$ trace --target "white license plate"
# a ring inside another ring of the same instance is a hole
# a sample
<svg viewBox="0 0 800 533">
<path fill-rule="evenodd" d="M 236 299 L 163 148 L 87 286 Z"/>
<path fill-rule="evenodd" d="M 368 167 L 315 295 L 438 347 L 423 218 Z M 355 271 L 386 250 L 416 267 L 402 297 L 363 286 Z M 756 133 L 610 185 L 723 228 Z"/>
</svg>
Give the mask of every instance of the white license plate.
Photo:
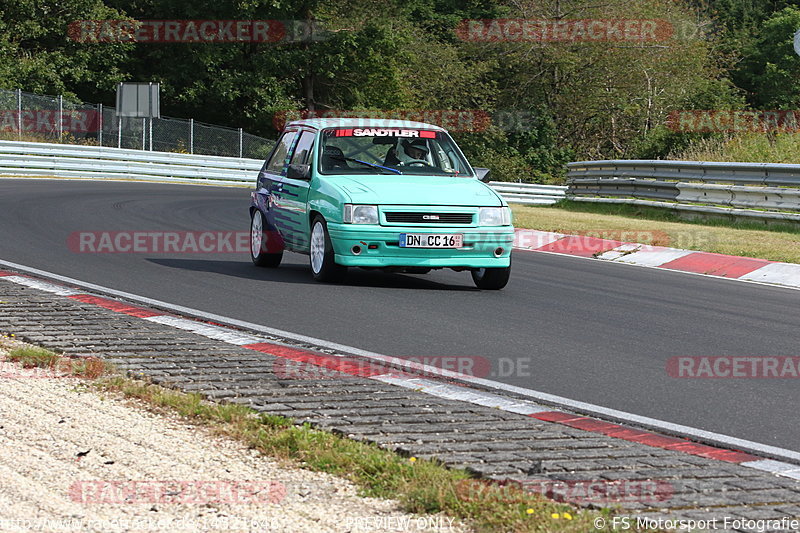
<svg viewBox="0 0 800 533">
<path fill-rule="evenodd" d="M 463 234 L 400 234 L 399 239 L 399 246 L 413 248 L 459 248 L 463 247 Z"/>
</svg>

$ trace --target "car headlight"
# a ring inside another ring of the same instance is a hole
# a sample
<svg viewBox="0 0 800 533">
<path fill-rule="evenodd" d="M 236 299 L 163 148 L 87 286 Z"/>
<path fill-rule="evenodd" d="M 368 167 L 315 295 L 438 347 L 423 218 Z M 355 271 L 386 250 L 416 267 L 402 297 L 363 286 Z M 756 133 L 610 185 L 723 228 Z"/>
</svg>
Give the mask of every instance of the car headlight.
<svg viewBox="0 0 800 533">
<path fill-rule="evenodd" d="M 479 226 L 501 226 L 510 225 L 510 212 L 508 207 L 484 207 L 479 209 Z"/>
<path fill-rule="evenodd" d="M 371 205 L 361 205 L 345 204 L 344 207 L 343 221 L 346 223 L 359 224 L 377 224 L 379 223 L 377 206 Z"/>
</svg>

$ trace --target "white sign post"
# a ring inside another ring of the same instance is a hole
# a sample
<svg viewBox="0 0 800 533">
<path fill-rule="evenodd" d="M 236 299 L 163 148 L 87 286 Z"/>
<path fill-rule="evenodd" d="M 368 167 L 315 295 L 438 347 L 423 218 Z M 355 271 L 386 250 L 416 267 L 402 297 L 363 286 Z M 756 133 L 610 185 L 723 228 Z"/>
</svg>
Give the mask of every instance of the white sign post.
<svg viewBox="0 0 800 533">
<path fill-rule="evenodd" d="M 129 117 L 149 119 L 149 148 L 152 152 L 152 136 L 153 118 L 160 118 L 160 84 L 149 82 L 135 82 L 131 83 L 119 83 L 117 91 L 116 113 L 118 117 L 121 132 L 121 117 Z M 145 149 L 144 140 L 142 149 Z M 143 139 L 144 137 L 144 126 L 143 128 Z"/>
<path fill-rule="evenodd" d="M 798 30 L 794 35 L 794 49 L 797 54 L 800 55 L 800 30 Z"/>
</svg>

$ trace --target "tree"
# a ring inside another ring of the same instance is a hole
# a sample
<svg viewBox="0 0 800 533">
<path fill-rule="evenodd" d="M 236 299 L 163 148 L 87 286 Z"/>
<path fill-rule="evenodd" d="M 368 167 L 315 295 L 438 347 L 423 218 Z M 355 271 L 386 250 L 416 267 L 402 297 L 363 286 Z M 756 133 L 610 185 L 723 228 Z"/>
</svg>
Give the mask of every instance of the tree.
<svg viewBox="0 0 800 533">
<path fill-rule="evenodd" d="M 503 55 L 502 70 L 495 75 L 505 102 L 528 108 L 544 104 L 551 114 L 558 132 L 558 146 L 569 147 L 584 158 L 630 157 L 637 146 L 665 121 L 670 111 L 686 108 L 698 94 L 713 84 L 720 90 L 727 90 L 727 86 L 717 81 L 724 78 L 724 71 L 719 68 L 710 43 L 703 37 L 686 36 L 670 31 L 698 18 L 691 9 L 668 0 L 644 0 L 634 3 L 622 0 L 611 0 L 600 6 L 589 0 L 530 2 L 520 5 L 516 17 L 552 20 L 601 19 L 646 20 L 659 21 L 655 40 L 615 40 L 506 43 L 496 45 Z"/>
<path fill-rule="evenodd" d="M 93 99 L 113 89 L 123 76 L 120 66 L 132 49 L 132 45 L 117 43 L 99 45 L 77 42 L 68 36 L 69 23 L 85 19 L 117 19 L 122 16 L 119 12 L 106 6 L 102 0 L 67 0 L 60 2 L 41 2 L 34 0 L 16 0 L 0 4 L 0 87 L 9 89 L 18 88 L 37 93 L 79 95 L 87 99 Z"/>
<path fill-rule="evenodd" d="M 764 22 L 753 44 L 747 48 L 739 72 L 739 76 L 744 89 L 748 91 L 749 100 L 756 109 L 796 109 L 800 102 L 800 58 L 793 48 L 793 38 L 795 33 L 800 30 L 800 8 L 787 7 Z"/>
</svg>

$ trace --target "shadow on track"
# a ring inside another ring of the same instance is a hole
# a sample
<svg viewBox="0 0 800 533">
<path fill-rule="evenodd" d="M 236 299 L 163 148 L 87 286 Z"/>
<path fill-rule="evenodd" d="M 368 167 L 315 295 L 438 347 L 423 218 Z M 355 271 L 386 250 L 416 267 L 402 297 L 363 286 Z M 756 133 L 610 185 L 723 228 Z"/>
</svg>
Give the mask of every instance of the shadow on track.
<svg viewBox="0 0 800 533">
<path fill-rule="evenodd" d="M 287 264 L 274 269 L 258 268 L 246 261 L 191 259 L 148 258 L 145 261 L 166 267 L 201 272 L 208 272 L 250 280 L 317 285 L 326 286 L 313 280 L 308 266 L 297 264 Z M 361 287 L 396 289 L 419 289 L 478 292 L 480 290 L 466 283 L 471 280 L 465 275 L 465 285 L 455 285 L 438 282 L 420 275 L 367 271 L 351 267 L 345 280 L 335 285 Z M 424 276 L 435 276 L 435 272 Z"/>
</svg>

